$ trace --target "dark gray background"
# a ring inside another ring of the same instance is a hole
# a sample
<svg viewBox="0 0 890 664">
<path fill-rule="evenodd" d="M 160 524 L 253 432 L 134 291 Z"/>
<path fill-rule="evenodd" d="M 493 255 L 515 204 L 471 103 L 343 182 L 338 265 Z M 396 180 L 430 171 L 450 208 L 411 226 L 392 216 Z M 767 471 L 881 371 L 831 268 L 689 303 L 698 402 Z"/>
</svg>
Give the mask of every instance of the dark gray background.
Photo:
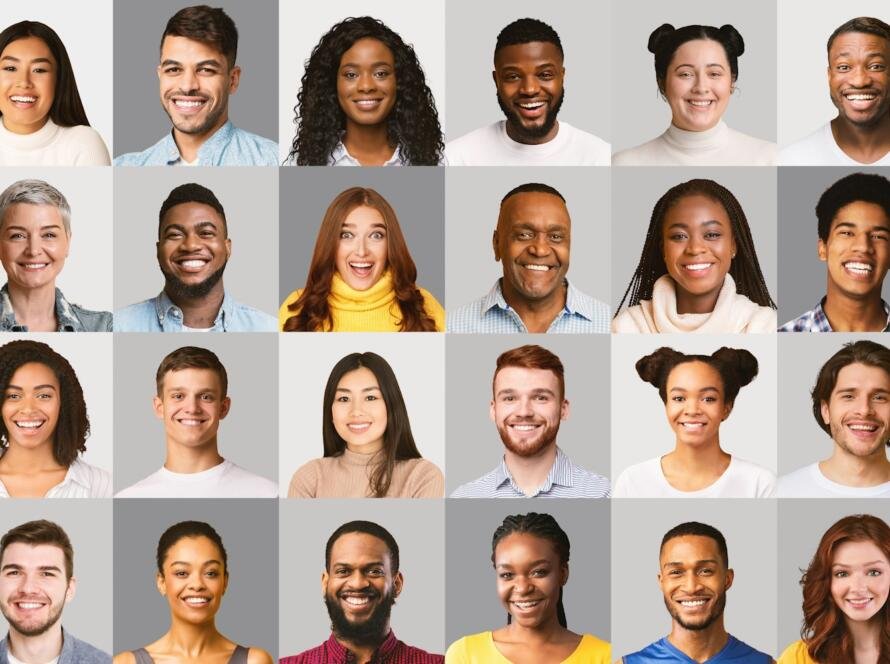
<svg viewBox="0 0 890 664">
<path fill-rule="evenodd" d="M 219 423 L 218 442 L 221 455 L 248 470 L 270 479 L 277 477 L 277 401 L 275 389 L 278 369 L 277 335 L 262 333 L 246 333 L 234 335 L 196 335 L 171 334 L 116 333 L 114 341 L 114 364 L 115 386 L 118 397 L 115 412 L 115 492 L 120 490 L 156 471 L 163 465 L 166 453 L 164 423 L 155 416 L 152 399 L 156 394 L 155 374 L 161 361 L 170 352 L 185 345 L 196 345 L 215 352 L 227 371 L 231 406 L 228 416 Z"/>
<path fill-rule="evenodd" d="M 538 344 L 559 356 L 565 368 L 566 397 L 570 403 L 569 418 L 561 423 L 557 443 L 574 463 L 603 476 L 609 476 L 609 386 L 604 377 L 608 375 L 609 359 L 609 338 L 605 335 L 448 335 L 446 339 L 447 379 L 446 391 L 447 427 L 447 458 L 446 495 L 459 486 L 476 479 L 497 467 L 503 455 L 503 446 L 494 422 L 489 418 L 489 406 L 492 399 L 492 384 L 497 358 L 504 351 L 527 344 Z"/>
<path fill-rule="evenodd" d="M 208 522 L 221 537 L 227 552 L 229 577 L 228 586 L 216 619 L 216 626 L 222 634 L 238 644 L 266 649 L 275 660 L 279 626 L 271 617 L 277 604 L 278 590 L 275 575 L 269 572 L 278 568 L 278 538 L 275 500 L 250 499 L 240 500 L 169 500 L 136 499 L 116 502 L 114 513 L 114 554 L 117 561 L 114 577 L 114 598 L 116 621 L 114 632 L 114 651 L 132 650 L 153 642 L 165 633 L 170 624 L 170 606 L 156 588 L 157 567 L 156 554 L 158 539 L 169 526 L 184 520 L 196 520 Z"/>
<path fill-rule="evenodd" d="M 444 306 L 444 258 L 442 248 L 444 241 L 444 170 L 435 167 L 389 168 L 283 168 L 279 170 L 281 196 L 280 207 L 280 273 L 279 277 L 280 303 L 293 291 L 304 287 L 317 234 L 326 210 L 336 196 L 352 186 L 372 188 L 384 197 L 394 210 L 418 272 L 417 285 L 426 289 Z"/>
<path fill-rule="evenodd" d="M 507 168 L 448 169 L 446 176 L 446 199 L 447 221 L 445 250 L 449 267 L 446 282 L 449 307 L 454 308 L 484 296 L 503 273 L 502 263 L 495 262 L 492 246 L 492 235 L 497 225 L 501 199 L 513 188 L 524 183 L 539 182 L 555 187 L 565 197 L 572 222 L 571 264 L 567 277 L 580 291 L 609 303 L 610 263 L 609 249 L 611 232 L 609 168 L 571 167 Z"/>
<path fill-rule="evenodd" d="M 156 0 L 149 2 L 134 0 L 116 0 L 114 15 L 114 102 L 115 134 L 114 155 L 147 149 L 171 131 L 171 122 L 160 104 L 159 83 L 156 70 L 159 60 L 161 38 L 168 20 L 179 10 L 192 5 L 186 0 Z M 215 0 L 211 6 L 223 8 L 236 24 L 239 38 L 236 62 L 242 69 L 239 88 L 229 100 L 229 118 L 238 127 L 273 140 L 277 139 L 277 109 L 278 41 L 277 36 L 278 0 Z M 108 63 L 94 63 L 94 66 L 108 67 Z"/>
</svg>

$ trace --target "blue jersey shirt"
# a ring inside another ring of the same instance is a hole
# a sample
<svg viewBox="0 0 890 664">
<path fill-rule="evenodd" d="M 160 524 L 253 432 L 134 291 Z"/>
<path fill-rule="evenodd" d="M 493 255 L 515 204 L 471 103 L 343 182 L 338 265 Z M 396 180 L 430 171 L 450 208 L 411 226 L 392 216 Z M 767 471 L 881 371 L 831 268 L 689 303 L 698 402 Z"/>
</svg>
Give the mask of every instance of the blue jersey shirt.
<svg viewBox="0 0 890 664">
<path fill-rule="evenodd" d="M 641 650 L 623 657 L 623 664 L 663 664 L 667 663 L 700 664 L 675 647 L 664 637 Z M 701 664 L 770 664 L 774 661 L 771 656 L 756 650 L 745 643 L 730 635 L 727 644 L 715 655 Z"/>
</svg>

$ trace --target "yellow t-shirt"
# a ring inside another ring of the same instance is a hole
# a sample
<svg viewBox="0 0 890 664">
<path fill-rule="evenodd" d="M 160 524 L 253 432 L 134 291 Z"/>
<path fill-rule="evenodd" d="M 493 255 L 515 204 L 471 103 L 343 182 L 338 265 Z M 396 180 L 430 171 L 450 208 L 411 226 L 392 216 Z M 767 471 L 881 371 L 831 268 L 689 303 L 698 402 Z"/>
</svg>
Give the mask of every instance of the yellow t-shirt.
<svg viewBox="0 0 890 664">
<path fill-rule="evenodd" d="M 819 664 L 809 656 L 805 642 L 800 639 L 786 648 L 777 661 L 777 664 Z"/>
<path fill-rule="evenodd" d="M 445 655 L 445 664 L 512 664 L 495 646 L 491 630 L 477 634 L 466 636 L 451 644 Z M 611 658 L 611 649 L 609 643 L 588 634 L 584 634 L 581 641 L 575 651 L 561 664 L 610 664 Z"/>
</svg>

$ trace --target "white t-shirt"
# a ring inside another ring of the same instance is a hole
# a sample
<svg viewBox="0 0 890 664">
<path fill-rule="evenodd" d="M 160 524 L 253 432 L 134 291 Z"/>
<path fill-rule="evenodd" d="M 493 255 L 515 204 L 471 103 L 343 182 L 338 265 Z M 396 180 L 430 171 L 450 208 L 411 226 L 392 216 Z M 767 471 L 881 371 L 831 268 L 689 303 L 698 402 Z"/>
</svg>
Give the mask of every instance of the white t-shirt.
<svg viewBox="0 0 890 664">
<path fill-rule="evenodd" d="M 163 467 L 156 472 L 117 493 L 116 498 L 237 498 L 250 497 L 273 498 L 278 496 L 277 483 L 245 470 L 228 460 L 223 462 L 207 470 L 195 473 L 175 473 Z"/>
<path fill-rule="evenodd" d="M 776 497 L 785 498 L 833 498 L 837 497 L 856 498 L 890 497 L 890 481 L 875 486 L 867 487 L 853 487 L 840 484 L 828 479 L 821 471 L 817 462 L 792 472 L 779 478 Z"/>
<path fill-rule="evenodd" d="M 594 135 L 575 128 L 563 121 L 559 121 L 557 134 L 550 142 L 534 145 L 520 143 L 507 136 L 505 119 L 473 131 L 448 143 L 445 152 L 448 166 L 515 166 L 552 165 L 557 166 L 610 165 L 611 145 Z"/>
<path fill-rule="evenodd" d="M 808 136 L 782 149 L 779 156 L 779 164 L 783 166 L 817 166 L 850 165 L 859 166 L 866 165 L 855 160 L 840 149 L 835 140 L 829 122 Z M 879 160 L 869 165 L 878 166 L 890 165 L 890 151 Z"/>
<path fill-rule="evenodd" d="M 776 481 L 775 475 L 769 470 L 758 465 L 732 456 L 728 468 L 712 485 L 696 491 L 679 491 L 669 484 L 662 471 L 661 458 L 657 457 L 629 467 L 621 473 L 613 488 L 612 498 L 765 498 L 774 496 Z"/>
<path fill-rule="evenodd" d="M 61 127 L 48 120 L 40 130 L 29 134 L 17 134 L 9 131 L 0 123 L 0 166 L 52 166 L 111 165 L 109 153 L 102 139 L 96 130 L 91 127 L 84 125 L 69 127 Z"/>
</svg>

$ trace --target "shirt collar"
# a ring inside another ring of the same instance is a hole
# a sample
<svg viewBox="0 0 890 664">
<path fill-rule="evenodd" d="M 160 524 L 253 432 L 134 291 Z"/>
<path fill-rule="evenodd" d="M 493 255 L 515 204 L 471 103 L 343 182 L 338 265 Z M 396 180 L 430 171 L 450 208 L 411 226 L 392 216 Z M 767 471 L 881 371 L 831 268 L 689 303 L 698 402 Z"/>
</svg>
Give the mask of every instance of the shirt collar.
<svg viewBox="0 0 890 664">
<path fill-rule="evenodd" d="M 585 302 L 581 293 L 572 284 L 567 278 L 565 281 L 567 288 L 566 301 L 563 311 L 573 315 L 578 315 L 583 317 L 588 320 L 593 320 L 593 312 L 590 303 Z M 506 301 L 503 295 L 502 286 L 502 278 L 498 278 L 491 290 L 482 298 L 482 312 L 484 313 L 495 307 L 499 308 L 506 311 L 512 309 Z"/>
<path fill-rule="evenodd" d="M 337 143 L 332 153 L 330 161 L 331 165 L 337 165 L 346 164 L 354 166 L 361 166 L 361 163 L 349 153 L 345 145 L 342 140 Z M 387 161 L 381 165 L 385 166 L 402 165 L 403 163 L 400 151 L 400 147 L 397 145 L 392 155 Z"/>
<path fill-rule="evenodd" d="M 170 299 L 165 290 L 162 290 L 160 294 L 155 298 L 155 308 L 159 323 L 163 326 L 163 322 L 167 316 L 172 316 L 181 324 L 183 324 L 183 317 L 181 309 Z M 233 314 L 232 310 L 234 302 L 225 290 L 222 303 L 212 326 L 214 328 L 220 327 L 225 331 L 227 325 Z"/>
<path fill-rule="evenodd" d="M 824 311 L 824 305 L 828 296 L 824 296 L 812 311 L 812 325 L 817 331 L 824 332 L 834 332 Z M 882 299 L 881 304 L 886 316 L 885 326 L 882 331 L 886 332 L 890 331 L 890 305 Z"/>
<path fill-rule="evenodd" d="M 391 629 L 387 636 L 375 652 L 371 658 L 371 662 L 385 661 L 387 657 L 393 653 L 398 645 L 398 641 Z M 338 641 L 333 633 L 329 637 L 327 644 L 329 652 L 338 658 L 342 658 L 342 662 L 350 662 L 354 660 L 352 653 Z"/>
<path fill-rule="evenodd" d="M 226 147 L 232 139 L 235 127 L 228 119 L 220 128 L 204 141 L 198 151 L 197 157 L 199 165 L 212 165 L 216 163 L 216 157 L 220 151 Z M 163 139 L 161 148 L 165 153 L 165 160 L 169 166 L 183 160 L 173 135 L 173 128 Z"/>
<path fill-rule="evenodd" d="M 55 313 L 58 325 L 57 331 L 68 332 L 83 331 L 84 329 L 73 310 L 71 305 L 64 297 L 59 288 L 55 288 Z M 0 329 L 12 331 L 27 331 L 27 328 L 16 321 L 14 312 L 9 295 L 7 282 L 0 290 Z"/>
<path fill-rule="evenodd" d="M 546 479 L 531 497 L 548 493 L 552 488 L 554 484 L 559 486 L 574 487 L 571 470 L 571 462 L 557 445 L 557 455 Z M 509 482 L 511 486 L 518 494 L 525 495 L 515 482 L 508 468 L 504 457 L 495 473 L 496 488 L 503 486 L 505 482 Z"/>
</svg>

